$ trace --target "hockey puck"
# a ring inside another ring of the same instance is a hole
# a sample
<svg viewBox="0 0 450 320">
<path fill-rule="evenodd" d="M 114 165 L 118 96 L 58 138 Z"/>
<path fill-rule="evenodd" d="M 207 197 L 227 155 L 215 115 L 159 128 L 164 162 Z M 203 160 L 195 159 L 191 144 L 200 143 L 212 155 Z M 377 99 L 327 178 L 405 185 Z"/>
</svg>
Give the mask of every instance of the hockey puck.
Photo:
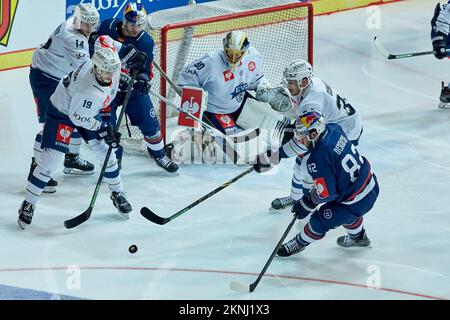
<svg viewBox="0 0 450 320">
<path fill-rule="evenodd" d="M 130 246 L 129 249 L 128 249 L 131 254 L 132 254 L 136 253 L 138 249 L 136 245 L 135 246 L 134 244 Z"/>
</svg>

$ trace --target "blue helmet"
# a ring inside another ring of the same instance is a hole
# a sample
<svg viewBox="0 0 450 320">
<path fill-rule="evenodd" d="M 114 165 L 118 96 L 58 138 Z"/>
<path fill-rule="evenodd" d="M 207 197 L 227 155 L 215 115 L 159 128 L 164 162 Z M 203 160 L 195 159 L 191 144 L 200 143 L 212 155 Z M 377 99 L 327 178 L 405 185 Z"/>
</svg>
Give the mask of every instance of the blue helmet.
<svg viewBox="0 0 450 320">
<path fill-rule="evenodd" d="M 124 20 L 128 23 L 135 25 L 141 26 L 145 24 L 146 22 L 146 18 L 147 14 L 145 9 L 141 3 L 140 2 L 140 1 L 136 3 L 128 3 L 124 10 Z"/>
</svg>

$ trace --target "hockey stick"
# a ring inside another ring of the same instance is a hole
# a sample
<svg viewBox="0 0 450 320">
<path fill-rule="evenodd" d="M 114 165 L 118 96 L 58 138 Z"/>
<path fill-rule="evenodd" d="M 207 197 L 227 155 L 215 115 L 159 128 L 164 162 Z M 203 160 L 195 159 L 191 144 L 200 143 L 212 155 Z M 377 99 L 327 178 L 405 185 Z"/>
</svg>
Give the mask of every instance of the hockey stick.
<svg viewBox="0 0 450 320">
<path fill-rule="evenodd" d="M 169 84 L 177 94 L 177 95 L 181 97 L 181 92 L 179 88 L 174 84 L 164 71 L 159 65 L 156 61 L 153 61 L 153 65 L 158 69 L 158 71 L 160 74 Z"/>
<path fill-rule="evenodd" d="M 384 57 L 389 60 L 405 58 L 420 56 L 426 55 L 435 54 L 435 51 L 414 52 L 414 53 L 393 54 L 389 53 L 382 44 L 376 36 L 374 38 L 374 42 L 375 46 Z M 447 49 L 446 52 L 449 53 L 450 49 Z"/>
<path fill-rule="evenodd" d="M 183 209 L 170 216 L 166 218 L 163 218 L 157 215 L 152 211 L 146 207 L 141 208 L 140 212 L 143 217 L 159 225 L 163 225 L 173 220 L 178 217 L 205 200 L 216 194 L 220 191 L 229 186 L 254 170 L 253 165 L 237 176 L 226 182 L 212 191 L 195 201 Z"/>
<path fill-rule="evenodd" d="M 250 285 L 239 283 L 241 282 L 232 281 L 230 284 L 230 288 L 235 291 L 245 293 L 253 292 L 263 276 L 276 254 L 279 248 L 282 244 L 284 240 L 289 233 L 295 223 L 297 219 L 297 215 L 294 215 L 294 217 L 290 223 L 288 227 L 279 241 L 274 250 L 255 281 L 251 284 Z"/>
<path fill-rule="evenodd" d="M 88 209 L 81 214 L 75 217 L 64 222 L 64 226 L 68 229 L 73 228 L 88 220 L 90 217 L 97 198 L 98 193 L 102 182 L 109 159 L 113 148 L 109 146 L 96 186 Z M 134 70 L 130 81 L 128 84 L 126 95 L 124 101 L 122 105 L 122 109 L 118 118 L 117 123 L 115 127 L 115 132 L 116 134 L 120 126 L 121 122 L 126 110 L 131 93 L 135 79 L 139 70 Z"/>
</svg>

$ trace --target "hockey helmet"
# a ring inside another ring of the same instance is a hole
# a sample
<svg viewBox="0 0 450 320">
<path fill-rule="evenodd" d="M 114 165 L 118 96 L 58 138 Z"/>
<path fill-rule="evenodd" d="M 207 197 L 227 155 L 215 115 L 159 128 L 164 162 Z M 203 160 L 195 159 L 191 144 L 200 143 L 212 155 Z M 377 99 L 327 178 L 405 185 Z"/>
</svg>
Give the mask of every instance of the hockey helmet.
<svg viewBox="0 0 450 320">
<path fill-rule="evenodd" d="M 104 83 L 110 83 L 112 79 L 115 72 L 120 69 L 121 63 L 119 56 L 116 50 L 108 47 L 104 47 L 102 48 L 98 48 L 94 53 L 92 60 L 94 66 L 94 70 L 97 80 Z"/>
<path fill-rule="evenodd" d="M 75 6 L 74 13 L 74 25 L 75 29 L 80 30 L 86 35 L 88 35 L 97 29 L 99 24 L 100 19 L 98 11 L 92 3 L 82 3 Z"/>
<path fill-rule="evenodd" d="M 307 110 L 302 113 L 297 120 L 295 124 L 295 137 L 299 140 L 306 139 L 307 143 L 305 144 L 309 149 L 312 142 L 312 147 L 314 147 L 314 143 L 318 138 L 325 130 L 326 127 L 324 118 L 322 114 L 312 109 L 311 110 Z M 315 131 L 318 134 L 313 138 L 311 137 L 311 133 Z"/>
<path fill-rule="evenodd" d="M 307 78 L 309 82 L 313 76 L 313 71 L 312 67 L 310 63 L 302 59 L 297 59 L 288 64 L 285 68 L 283 72 L 283 78 L 286 83 L 290 80 L 296 80 L 299 88 L 302 88 L 301 81 L 305 78 Z"/>
<path fill-rule="evenodd" d="M 223 40 L 223 44 L 224 52 L 228 60 L 229 65 L 233 70 L 239 63 L 242 59 L 249 46 L 249 41 L 246 33 L 242 31 L 238 30 L 233 30 L 227 34 Z"/>
</svg>

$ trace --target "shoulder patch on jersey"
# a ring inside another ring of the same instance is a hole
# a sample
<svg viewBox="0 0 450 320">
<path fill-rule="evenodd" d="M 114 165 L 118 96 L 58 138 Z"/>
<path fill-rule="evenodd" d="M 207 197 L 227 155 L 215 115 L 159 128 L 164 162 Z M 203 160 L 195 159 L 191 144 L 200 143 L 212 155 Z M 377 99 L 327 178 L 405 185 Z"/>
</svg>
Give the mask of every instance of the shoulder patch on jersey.
<svg viewBox="0 0 450 320">
<path fill-rule="evenodd" d="M 248 64 L 248 67 L 249 71 L 253 72 L 256 68 L 256 63 L 254 61 L 250 61 Z"/>
<path fill-rule="evenodd" d="M 314 184 L 317 195 L 321 198 L 328 198 L 329 196 L 329 192 L 324 178 L 322 177 L 318 178 L 313 180 Z"/>
</svg>

